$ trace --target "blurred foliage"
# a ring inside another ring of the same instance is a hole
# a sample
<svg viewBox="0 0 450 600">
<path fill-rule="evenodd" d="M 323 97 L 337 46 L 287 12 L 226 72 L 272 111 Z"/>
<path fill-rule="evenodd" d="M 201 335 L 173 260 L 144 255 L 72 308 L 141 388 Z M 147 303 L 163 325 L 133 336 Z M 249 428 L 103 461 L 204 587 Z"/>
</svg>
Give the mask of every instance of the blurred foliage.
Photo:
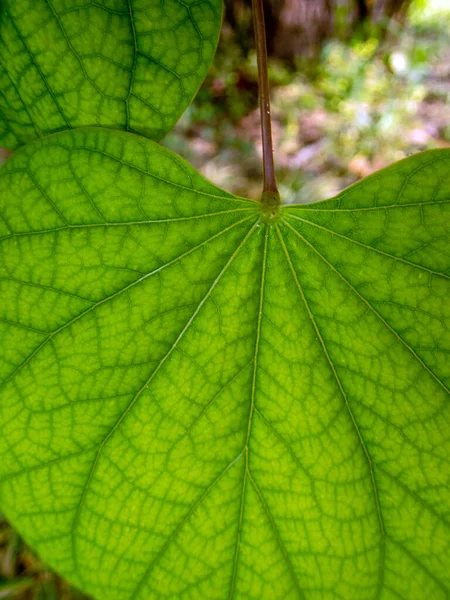
<svg viewBox="0 0 450 600">
<path fill-rule="evenodd" d="M 309 202 L 332 196 L 346 186 L 380 168 L 420 150 L 450 145 L 450 66 L 450 2 L 446 0 L 417 0 L 411 4 L 409 18 L 382 24 L 367 21 L 346 41 L 334 39 L 326 42 L 317 58 L 298 57 L 294 66 L 273 59 L 269 66 L 273 94 L 272 109 L 279 183 L 284 202 Z M 226 189 L 245 196 L 257 197 L 260 190 L 261 173 L 259 119 L 257 112 L 257 75 L 255 54 L 250 50 L 246 57 L 231 28 L 224 27 L 221 43 L 212 69 L 196 100 L 164 143 L 185 157 L 208 177 Z"/>
<path fill-rule="evenodd" d="M 46 568 L 39 560 L 27 547 L 18 535 L 0 515 L 0 600 L 14 598 L 18 600 L 87 600 L 87 597 L 80 593 Z"/>
<path fill-rule="evenodd" d="M 270 75 L 273 91 L 273 123 L 279 186 L 284 202 L 308 202 L 330 197 L 348 185 L 378 169 L 417 151 L 450 145 L 450 0 L 414 0 L 407 20 L 382 23 L 365 22 L 345 41 L 334 39 L 327 41 L 317 58 L 298 57 L 294 65 L 275 60 L 270 61 Z M 257 112 L 257 79 L 256 58 L 249 43 L 246 49 L 230 26 L 225 24 L 219 50 L 210 73 L 194 102 L 163 143 L 183 156 L 217 184 L 237 194 L 256 197 L 260 194 L 262 176 L 259 116 Z M 0 515 L 0 599 L 13 598 L 20 600 L 83 600 L 83 596 L 45 568 Z M 7 157 L 0 152 L 0 163 Z"/>
</svg>

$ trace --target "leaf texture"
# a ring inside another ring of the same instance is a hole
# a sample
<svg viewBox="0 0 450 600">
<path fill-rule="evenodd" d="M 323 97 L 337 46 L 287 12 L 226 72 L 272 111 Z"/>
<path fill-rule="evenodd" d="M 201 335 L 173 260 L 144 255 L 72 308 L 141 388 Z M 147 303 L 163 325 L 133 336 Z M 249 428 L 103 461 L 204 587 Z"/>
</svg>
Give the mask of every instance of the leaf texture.
<svg viewBox="0 0 450 600">
<path fill-rule="evenodd" d="M 276 225 L 267 224 L 259 205 L 216 189 L 179 158 L 151 142 L 129 134 L 87 129 L 52 136 L 19 151 L 0 172 L 0 327 L 4 349 L 0 366 L 0 503 L 8 518 L 47 562 L 80 588 L 100 599 L 166 599 L 443 600 L 449 597 L 450 353 L 450 151 L 433 151 L 413 156 L 353 186 L 335 198 L 318 204 L 283 207 Z"/>
<path fill-rule="evenodd" d="M 222 0 L 77 0 L 3 0 L 0 4 L 0 145 L 12 149 L 49 133 L 86 125 L 106 126 L 140 133 L 152 139 L 160 139 L 170 130 L 191 101 L 207 72 L 215 51 L 221 24 Z"/>
</svg>

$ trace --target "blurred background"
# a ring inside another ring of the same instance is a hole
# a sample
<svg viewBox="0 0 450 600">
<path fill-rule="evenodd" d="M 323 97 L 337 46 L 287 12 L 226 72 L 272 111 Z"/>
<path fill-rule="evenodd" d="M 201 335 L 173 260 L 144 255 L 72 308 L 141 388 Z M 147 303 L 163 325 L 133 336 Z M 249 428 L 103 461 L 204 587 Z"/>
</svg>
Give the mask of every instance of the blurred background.
<svg viewBox="0 0 450 600">
<path fill-rule="evenodd" d="M 272 107 L 278 179 L 283 202 L 312 202 L 330 197 L 357 180 L 410 154 L 431 148 L 450 147 L 450 0 L 265 0 L 272 92 Z M 193 103 L 163 143 L 184 157 L 216 184 L 239 195 L 256 198 L 260 193 L 262 180 L 259 117 L 257 110 L 257 73 L 252 34 L 250 0 L 226 0 L 225 20 L 218 52 L 211 70 Z M 85 598 L 48 570 L 0 515 L 0 599 L 13 598 L 20 600 L 81 600 Z M 0 149 L 0 163 L 6 158 Z"/>
<path fill-rule="evenodd" d="M 265 0 L 269 52 L 276 165 L 282 202 L 310 202 L 327 198 L 368 174 L 418 151 L 450 145 L 450 0 Z M 206 176 L 222 187 L 239 195 L 256 198 L 260 194 L 262 176 L 259 119 L 257 108 L 257 70 L 252 38 L 250 0 L 226 0 L 226 17 L 219 49 L 212 70 L 194 102 L 163 143 L 183 156 Z"/>
</svg>

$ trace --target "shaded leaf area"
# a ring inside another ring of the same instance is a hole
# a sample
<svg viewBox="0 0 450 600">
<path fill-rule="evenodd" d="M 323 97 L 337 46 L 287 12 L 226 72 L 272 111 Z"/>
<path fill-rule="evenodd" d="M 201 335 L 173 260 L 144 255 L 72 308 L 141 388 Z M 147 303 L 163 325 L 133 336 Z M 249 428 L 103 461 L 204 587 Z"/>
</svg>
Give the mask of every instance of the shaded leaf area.
<svg viewBox="0 0 450 600">
<path fill-rule="evenodd" d="M 204 78 L 214 54 L 220 29 L 222 5 L 220 0 L 204 0 L 185 2 L 178 0 L 129 0 L 70 2 L 63 0 L 4 0 L 0 7 L 0 145 L 12 149 L 49 133 L 86 125 L 103 125 L 140 133 L 157 140 L 171 129 L 193 97 Z"/>
<path fill-rule="evenodd" d="M 258 204 L 220 191 L 173 154 L 151 142 L 123 133 L 86 129 L 52 136 L 17 152 L 5 165 L 0 176 L 1 252 L 0 256 L 1 332 L 6 348 L 0 366 L 0 503 L 10 521 L 49 565 L 95 598 L 339 599 L 448 598 L 450 587 L 449 423 L 450 350 L 449 151 L 434 151 L 416 155 L 319 204 L 284 207 L 275 226 L 267 226 Z"/>
</svg>

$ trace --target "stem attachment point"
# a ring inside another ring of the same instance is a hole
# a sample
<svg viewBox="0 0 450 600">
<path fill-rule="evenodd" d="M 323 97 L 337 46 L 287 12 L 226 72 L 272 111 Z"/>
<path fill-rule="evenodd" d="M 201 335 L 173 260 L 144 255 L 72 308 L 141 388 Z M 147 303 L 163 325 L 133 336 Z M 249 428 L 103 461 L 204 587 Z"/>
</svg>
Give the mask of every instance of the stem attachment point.
<svg viewBox="0 0 450 600">
<path fill-rule="evenodd" d="M 279 214 L 280 198 L 278 191 L 263 191 L 261 198 L 261 202 L 263 217 L 263 219 L 266 223 L 271 225 L 275 224 L 278 219 Z"/>
</svg>

